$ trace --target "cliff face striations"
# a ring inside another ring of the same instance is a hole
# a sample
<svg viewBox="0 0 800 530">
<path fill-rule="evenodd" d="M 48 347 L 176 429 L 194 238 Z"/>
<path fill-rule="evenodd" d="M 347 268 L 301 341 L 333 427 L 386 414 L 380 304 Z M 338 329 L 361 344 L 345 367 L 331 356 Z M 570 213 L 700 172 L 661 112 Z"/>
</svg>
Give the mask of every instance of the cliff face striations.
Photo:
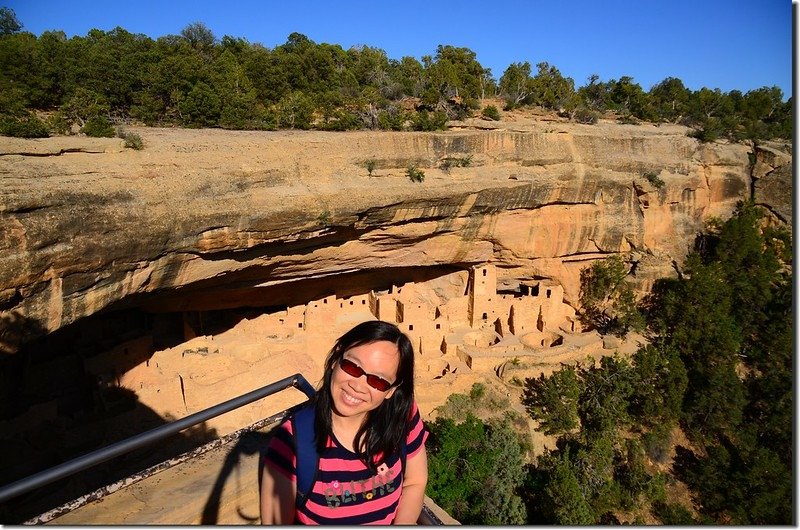
<svg viewBox="0 0 800 530">
<path fill-rule="evenodd" d="M 277 306 L 306 301 L 336 284 L 341 291 L 359 292 L 488 261 L 498 266 L 498 283 L 512 287 L 528 279 L 549 278 L 563 285 L 567 302 L 577 303 L 579 271 L 595 258 L 631 251 L 642 287 L 682 262 L 707 217 L 729 215 L 738 201 L 759 192 L 779 220 L 791 219 L 791 193 L 781 199 L 770 179 L 790 175 L 791 156 L 776 149 L 759 151 L 759 185 L 754 187 L 748 145 L 698 143 L 681 126 L 580 125 L 560 123 L 530 123 L 492 130 L 461 129 L 440 133 L 235 132 L 216 130 L 133 129 L 145 139 L 145 151 L 123 150 L 120 139 L 58 138 L 30 140 L 0 139 L 0 349 L 12 354 L 25 340 L 56 330 L 102 310 L 135 306 L 151 311 L 205 310 L 248 305 Z M 413 183 L 405 173 L 411 164 L 424 171 L 424 182 Z"/>
</svg>

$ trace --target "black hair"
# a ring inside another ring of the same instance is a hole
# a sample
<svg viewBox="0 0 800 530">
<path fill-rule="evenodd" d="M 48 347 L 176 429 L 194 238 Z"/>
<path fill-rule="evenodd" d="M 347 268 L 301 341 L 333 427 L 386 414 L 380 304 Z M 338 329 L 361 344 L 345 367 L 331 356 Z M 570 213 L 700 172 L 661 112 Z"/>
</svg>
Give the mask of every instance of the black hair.
<svg viewBox="0 0 800 530">
<path fill-rule="evenodd" d="M 400 360 L 394 386 L 394 393 L 390 398 L 386 399 L 375 409 L 368 412 L 365 422 L 358 430 L 354 442 L 354 450 L 369 469 L 376 471 L 375 456 L 381 453 L 386 457 L 399 451 L 404 439 L 413 402 L 414 364 L 414 356 L 413 347 L 409 339 L 396 325 L 378 320 L 373 320 L 356 325 L 337 340 L 326 358 L 322 383 L 313 400 L 316 411 L 315 428 L 316 428 L 318 452 L 322 453 L 329 435 L 332 435 L 332 405 L 331 380 L 336 363 L 343 357 L 344 353 L 354 347 L 379 341 L 387 341 L 397 345 L 400 355 Z"/>
</svg>

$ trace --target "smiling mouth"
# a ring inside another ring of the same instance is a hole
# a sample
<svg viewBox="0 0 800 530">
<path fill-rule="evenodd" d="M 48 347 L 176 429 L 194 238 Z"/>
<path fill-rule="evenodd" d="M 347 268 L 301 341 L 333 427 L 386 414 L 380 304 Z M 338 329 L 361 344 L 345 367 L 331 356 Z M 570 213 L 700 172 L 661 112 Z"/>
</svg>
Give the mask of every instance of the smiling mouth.
<svg viewBox="0 0 800 530">
<path fill-rule="evenodd" d="M 354 396 L 343 390 L 342 389 L 343 399 L 343 400 L 346 404 L 355 406 L 360 404 L 364 402 L 364 400 L 357 398 Z"/>
</svg>

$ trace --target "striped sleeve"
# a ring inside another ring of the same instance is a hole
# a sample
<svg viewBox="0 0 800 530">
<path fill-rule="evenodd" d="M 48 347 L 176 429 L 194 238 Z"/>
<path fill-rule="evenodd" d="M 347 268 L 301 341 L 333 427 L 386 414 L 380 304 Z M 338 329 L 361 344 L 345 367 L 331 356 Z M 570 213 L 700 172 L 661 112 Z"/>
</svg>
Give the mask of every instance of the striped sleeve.
<svg viewBox="0 0 800 530">
<path fill-rule="evenodd" d="M 428 437 L 429 432 L 422 419 L 416 402 L 414 402 L 409 417 L 409 428 L 406 442 L 407 446 L 407 457 L 412 457 L 423 447 Z"/>
<path fill-rule="evenodd" d="M 266 466 L 279 472 L 294 482 L 296 479 L 296 449 L 291 421 L 287 420 L 275 430 L 267 448 L 264 458 Z"/>
</svg>

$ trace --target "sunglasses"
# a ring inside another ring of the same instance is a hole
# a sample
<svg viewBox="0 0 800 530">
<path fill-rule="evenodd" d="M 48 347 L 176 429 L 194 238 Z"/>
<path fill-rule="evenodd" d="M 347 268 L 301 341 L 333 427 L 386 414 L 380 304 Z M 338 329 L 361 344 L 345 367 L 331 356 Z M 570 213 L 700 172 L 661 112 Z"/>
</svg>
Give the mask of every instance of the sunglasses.
<svg viewBox="0 0 800 530">
<path fill-rule="evenodd" d="M 382 378 L 376 375 L 366 373 L 362 368 L 346 358 L 339 359 L 339 365 L 342 370 L 349 375 L 356 378 L 366 375 L 367 384 L 371 387 L 381 392 L 386 392 L 395 384 L 389 382 Z"/>
</svg>

